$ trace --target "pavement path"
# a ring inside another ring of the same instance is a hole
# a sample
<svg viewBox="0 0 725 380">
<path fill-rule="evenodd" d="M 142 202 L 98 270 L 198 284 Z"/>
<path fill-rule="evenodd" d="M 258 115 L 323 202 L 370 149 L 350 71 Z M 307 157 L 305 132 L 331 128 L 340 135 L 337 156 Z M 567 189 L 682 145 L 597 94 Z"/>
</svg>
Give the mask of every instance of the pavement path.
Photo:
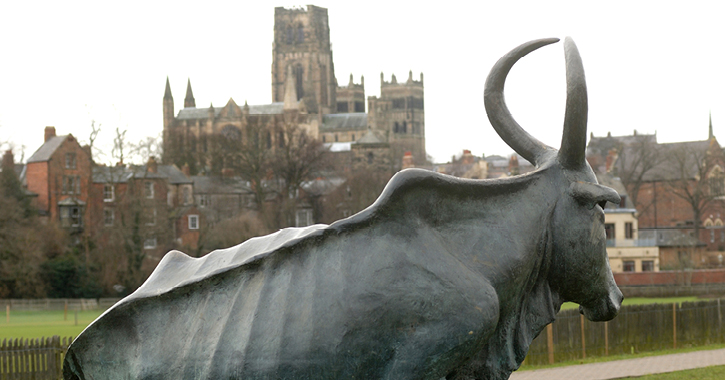
<svg viewBox="0 0 725 380">
<path fill-rule="evenodd" d="M 563 380 L 568 379 L 599 380 L 616 379 L 685 370 L 718 365 L 725 365 L 725 349 L 719 349 L 676 354 L 664 355 L 597 363 L 585 364 L 545 369 L 515 372 L 510 376 L 510 380 Z"/>
</svg>

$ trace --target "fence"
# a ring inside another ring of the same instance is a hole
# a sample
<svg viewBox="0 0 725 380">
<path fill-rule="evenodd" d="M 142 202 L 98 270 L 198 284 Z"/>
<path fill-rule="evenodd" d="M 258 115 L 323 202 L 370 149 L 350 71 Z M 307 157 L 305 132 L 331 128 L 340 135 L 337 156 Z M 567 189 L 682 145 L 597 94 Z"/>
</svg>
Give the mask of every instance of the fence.
<svg viewBox="0 0 725 380">
<path fill-rule="evenodd" d="M 0 380 L 23 380 L 27 379 L 40 380 L 56 380 L 62 378 L 62 363 L 68 347 L 72 341 L 72 338 L 61 338 L 57 335 L 51 338 L 3 340 L 0 344 Z"/>
<path fill-rule="evenodd" d="M 83 299 L 50 299 L 0 299 L 0 306 L 17 311 L 67 310 L 84 310 L 107 309 L 121 299 L 117 298 Z"/>
<path fill-rule="evenodd" d="M 585 358 L 589 356 L 602 356 L 634 353 L 725 342 L 723 315 L 725 311 L 725 300 L 716 299 L 708 301 L 686 302 L 679 304 L 628 305 L 622 308 L 618 316 L 610 322 L 590 322 L 580 315 L 577 309 L 566 310 L 559 313 L 555 322 L 550 325 L 532 342 L 524 364 L 537 365 Z"/>
</svg>

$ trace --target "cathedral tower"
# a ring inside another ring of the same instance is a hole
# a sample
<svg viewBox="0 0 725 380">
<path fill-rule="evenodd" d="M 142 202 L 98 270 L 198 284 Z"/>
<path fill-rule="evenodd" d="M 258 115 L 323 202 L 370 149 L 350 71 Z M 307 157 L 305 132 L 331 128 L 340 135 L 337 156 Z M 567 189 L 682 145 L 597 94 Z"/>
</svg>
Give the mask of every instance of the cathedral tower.
<svg viewBox="0 0 725 380">
<path fill-rule="evenodd" d="M 308 5 L 306 10 L 298 8 L 288 9 L 281 7 L 275 8 L 275 16 L 272 71 L 272 86 L 273 102 L 283 102 L 285 98 L 285 81 L 289 67 L 294 78 L 297 100 L 302 100 L 309 113 L 333 113 L 336 109 L 336 82 L 331 48 L 327 9 L 319 7 Z"/>
</svg>

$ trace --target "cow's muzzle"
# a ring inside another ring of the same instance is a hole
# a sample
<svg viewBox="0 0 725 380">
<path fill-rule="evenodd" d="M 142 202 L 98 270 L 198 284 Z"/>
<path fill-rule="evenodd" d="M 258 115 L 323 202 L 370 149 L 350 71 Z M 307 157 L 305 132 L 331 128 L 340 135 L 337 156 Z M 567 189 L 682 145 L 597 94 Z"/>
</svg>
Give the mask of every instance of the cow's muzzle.
<svg viewBox="0 0 725 380">
<path fill-rule="evenodd" d="M 592 321 L 608 321 L 616 317 L 621 306 L 621 304 L 624 298 L 620 290 L 616 286 L 608 292 L 608 296 L 599 298 L 590 302 L 582 303 L 579 308 L 580 313 L 584 315 L 588 319 Z"/>
</svg>

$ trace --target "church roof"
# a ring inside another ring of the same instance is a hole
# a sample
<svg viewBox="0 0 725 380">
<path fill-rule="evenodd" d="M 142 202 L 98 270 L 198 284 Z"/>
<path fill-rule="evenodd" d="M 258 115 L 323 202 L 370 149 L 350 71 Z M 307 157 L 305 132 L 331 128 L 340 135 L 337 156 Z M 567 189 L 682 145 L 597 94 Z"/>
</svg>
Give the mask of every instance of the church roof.
<svg viewBox="0 0 725 380">
<path fill-rule="evenodd" d="M 275 102 L 275 103 L 259 105 L 249 105 L 249 115 L 260 115 L 283 114 L 283 102 Z M 209 108 L 184 108 L 179 110 L 177 117 L 177 119 L 187 120 L 188 119 L 204 119 L 208 118 L 209 112 Z M 217 117 L 226 106 L 224 107 L 214 107 L 214 116 Z"/>
<path fill-rule="evenodd" d="M 27 163 L 48 161 L 51 157 L 55 151 L 63 142 L 66 139 L 67 135 L 63 135 L 61 136 L 54 136 L 46 141 L 28 160 Z"/>
<path fill-rule="evenodd" d="M 368 129 L 368 131 L 363 137 L 356 141 L 357 144 L 373 144 L 384 143 L 384 141 L 377 136 L 372 130 Z"/>
<path fill-rule="evenodd" d="M 367 129 L 367 113 L 344 113 L 342 114 L 332 114 L 324 115 L 321 128 L 323 130 L 354 129 Z"/>
</svg>

